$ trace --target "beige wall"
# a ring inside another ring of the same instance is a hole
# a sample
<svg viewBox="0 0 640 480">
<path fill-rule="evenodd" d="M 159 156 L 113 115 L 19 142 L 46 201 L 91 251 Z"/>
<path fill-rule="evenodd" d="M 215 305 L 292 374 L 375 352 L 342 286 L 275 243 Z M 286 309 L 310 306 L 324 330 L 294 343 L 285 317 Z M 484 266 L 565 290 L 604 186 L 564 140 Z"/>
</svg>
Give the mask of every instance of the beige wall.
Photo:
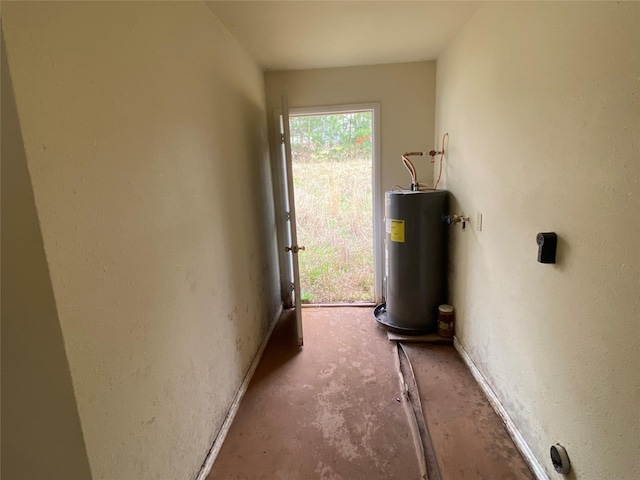
<svg viewBox="0 0 640 480">
<path fill-rule="evenodd" d="M 552 478 L 556 477 L 549 460 L 549 447 L 558 441 L 567 448 L 577 479 L 640 479 L 640 425 L 639 260 L 639 222 L 640 54 L 639 4 L 635 2 L 571 3 L 531 3 L 485 3 L 437 61 L 437 138 L 447 130 L 450 136 L 446 167 L 446 186 L 456 199 L 453 209 L 475 217 L 477 211 L 484 213 L 483 229 L 454 230 L 450 298 L 458 312 L 458 337 L 491 384 L 538 459 Z M 560 236 L 557 265 L 537 264 L 536 232 L 554 231 Z"/>
<path fill-rule="evenodd" d="M 66 355 L 44 251 L 26 160 L 3 40 L 2 45 L 1 93 L 2 111 L 1 123 L 2 131 L 2 210 L 2 275 L 2 422 L 1 439 L 3 463 L 0 475 L 2 479 L 29 479 L 45 477 L 55 479 L 90 478 L 90 472 Z M 40 462 L 32 459 L 33 452 L 37 452 Z"/>
<path fill-rule="evenodd" d="M 42 240 L 35 226 L 29 230 L 24 249 L 42 242 L 46 256 L 34 271 L 33 283 L 21 285 L 48 310 L 45 327 L 30 330 L 34 343 L 47 335 L 50 350 L 57 355 L 54 374 L 63 379 L 66 352 L 73 389 L 67 388 L 64 408 L 72 414 L 74 393 L 88 459 L 93 478 L 118 479 L 195 478 L 279 304 L 279 299 L 262 72 L 203 4 L 190 2 L 77 2 L 57 3 L 3 2 L 3 26 L 31 186 L 24 175 L 27 202 L 31 188 L 36 202 L 29 221 L 39 220 Z M 26 375 L 27 370 L 3 360 L 3 383 L 6 370 Z M 39 466 L 40 452 L 34 448 L 28 461 Z M 6 321 L 3 301 L 3 330 Z"/>
<path fill-rule="evenodd" d="M 308 70 L 265 72 L 265 80 L 268 112 L 281 106 L 281 96 L 287 94 L 290 108 L 369 103 L 380 103 L 381 121 L 381 192 L 391 189 L 395 183 L 408 187 L 411 178 L 402 165 L 401 156 L 405 151 L 430 151 L 433 147 L 432 139 L 435 119 L 435 61 L 386 65 Z M 414 157 L 420 182 L 432 182 L 432 172 L 428 158 Z M 272 115 L 269 119 L 270 132 L 272 127 Z"/>
</svg>

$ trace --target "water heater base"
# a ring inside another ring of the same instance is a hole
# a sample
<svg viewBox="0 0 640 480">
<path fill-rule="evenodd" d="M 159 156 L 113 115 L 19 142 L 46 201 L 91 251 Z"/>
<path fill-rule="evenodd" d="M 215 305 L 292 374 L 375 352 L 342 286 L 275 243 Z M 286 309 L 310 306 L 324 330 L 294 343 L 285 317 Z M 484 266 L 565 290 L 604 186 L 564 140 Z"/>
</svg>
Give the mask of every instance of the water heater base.
<svg viewBox="0 0 640 480">
<path fill-rule="evenodd" d="M 386 309 L 386 302 L 380 304 L 375 307 L 373 313 L 375 318 L 378 323 L 382 325 L 390 331 L 394 333 L 413 336 L 418 335 L 423 335 L 431 333 L 434 333 L 434 330 L 429 328 L 423 329 L 408 328 L 395 325 L 389 322 Z"/>
</svg>

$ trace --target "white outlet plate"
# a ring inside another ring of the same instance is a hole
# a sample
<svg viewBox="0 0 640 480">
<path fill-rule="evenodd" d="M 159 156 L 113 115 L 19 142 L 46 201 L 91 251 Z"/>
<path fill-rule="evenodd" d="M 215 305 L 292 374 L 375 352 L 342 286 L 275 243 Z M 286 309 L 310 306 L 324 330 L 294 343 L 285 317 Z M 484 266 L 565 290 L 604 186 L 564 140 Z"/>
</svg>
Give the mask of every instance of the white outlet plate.
<svg viewBox="0 0 640 480">
<path fill-rule="evenodd" d="M 483 217 L 481 212 L 478 212 L 477 214 L 476 223 L 476 227 L 477 231 L 482 231 L 482 223 Z"/>
</svg>

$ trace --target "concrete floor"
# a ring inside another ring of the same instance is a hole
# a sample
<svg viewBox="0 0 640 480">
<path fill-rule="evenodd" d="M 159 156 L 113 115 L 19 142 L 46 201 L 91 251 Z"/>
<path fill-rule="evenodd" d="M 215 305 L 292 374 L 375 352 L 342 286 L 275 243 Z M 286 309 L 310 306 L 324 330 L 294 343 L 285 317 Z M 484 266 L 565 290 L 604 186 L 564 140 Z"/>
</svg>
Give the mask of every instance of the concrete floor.
<svg viewBox="0 0 640 480">
<path fill-rule="evenodd" d="M 504 427 L 502 422 L 489 403 L 483 392 L 454 348 L 449 345 L 403 344 L 414 370 L 425 419 L 432 443 L 441 479 L 486 479 L 513 480 L 534 478 Z"/>
<path fill-rule="evenodd" d="M 295 323 L 292 315 L 285 315 L 276 327 L 208 479 L 315 479 L 330 480 L 419 479 L 421 474 L 405 410 L 398 400 L 400 393 L 396 363 L 395 343 L 388 341 L 385 331 L 374 321 L 371 308 L 303 308 L 305 347 L 296 346 Z M 407 354 L 413 364 L 424 413 L 434 447 L 440 479 L 532 479 L 530 472 L 480 389 L 452 346 L 406 345 Z"/>
</svg>

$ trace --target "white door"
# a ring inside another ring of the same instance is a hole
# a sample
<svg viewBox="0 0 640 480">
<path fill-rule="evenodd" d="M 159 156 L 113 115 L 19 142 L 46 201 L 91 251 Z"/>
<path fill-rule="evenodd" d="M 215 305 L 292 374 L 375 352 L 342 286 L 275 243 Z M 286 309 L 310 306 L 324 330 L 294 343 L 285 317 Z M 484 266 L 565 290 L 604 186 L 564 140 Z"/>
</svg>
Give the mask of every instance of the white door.
<svg viewBox="0 0 640 480">
<path fill-rule="evenodd" d="M 295 311 L 297 330 L 298 344 L 303 346 L 303 333 L 301 309 L 300 279 L 298 257 L 299 252 L 304 250 L 304 246 L 298 246 L 297 240 L 293 176 L 290 139 L 288 105 L 287 96 L 282 96 L 282 114 L 279 122 L 280 130 L 281 158 L 284 159 L 284 171 L 286 195 L 286 210 L 285 214 L 286 224 L 286 233 L 285 237 L 288 241 L 285 250 L 288 260 L 286 263 L 292 274 L 293 280 L 293 302 Z"/>
</svg>

